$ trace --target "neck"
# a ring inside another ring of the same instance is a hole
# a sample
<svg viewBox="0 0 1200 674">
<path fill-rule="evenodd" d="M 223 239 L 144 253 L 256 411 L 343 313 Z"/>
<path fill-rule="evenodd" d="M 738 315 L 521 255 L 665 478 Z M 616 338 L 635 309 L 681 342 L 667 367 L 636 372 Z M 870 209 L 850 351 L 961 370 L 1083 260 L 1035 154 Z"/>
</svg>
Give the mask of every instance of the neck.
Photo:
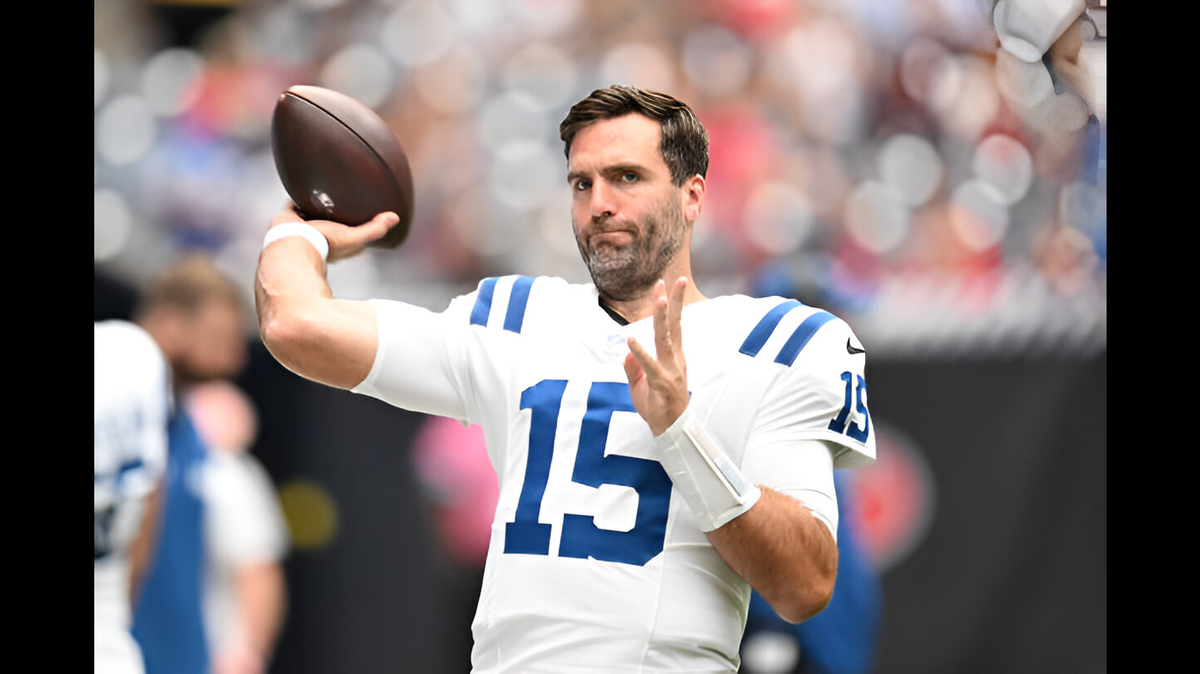
<svg viewBox="0 0 1200 674">
<path fill-rule="evenodd" d="M 630 323 L 636 322 L 653 315 L 653 286 L 633 299 L 619 300 L 607 296 L 603 291 L 599 292 L 601 304 L 620 316 Z M 684 306 L 707 299 L 696 287 L 689 273 L 666 277 L 673 280 L 685 275 L 690 279 L 684 295 Z"/>
</svg>

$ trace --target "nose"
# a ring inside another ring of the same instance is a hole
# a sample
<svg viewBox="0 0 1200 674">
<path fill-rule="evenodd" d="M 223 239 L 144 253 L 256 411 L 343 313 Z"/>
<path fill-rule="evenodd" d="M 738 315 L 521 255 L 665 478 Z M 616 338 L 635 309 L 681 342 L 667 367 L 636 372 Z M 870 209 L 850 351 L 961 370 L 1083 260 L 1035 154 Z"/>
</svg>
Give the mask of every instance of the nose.
<svg viewBox="0 0 1200 674">
<path fill-rule="evenodd" d="M 612 190 L 609 190 L 606 182 L 602 180 L 598 180 L 593 183 L 590 191 L 589 208 L 589 214 L 593 220 L 600 220 L 610 218 L 614 216 L 617 210 L 615 196 Z"/>
</svg>

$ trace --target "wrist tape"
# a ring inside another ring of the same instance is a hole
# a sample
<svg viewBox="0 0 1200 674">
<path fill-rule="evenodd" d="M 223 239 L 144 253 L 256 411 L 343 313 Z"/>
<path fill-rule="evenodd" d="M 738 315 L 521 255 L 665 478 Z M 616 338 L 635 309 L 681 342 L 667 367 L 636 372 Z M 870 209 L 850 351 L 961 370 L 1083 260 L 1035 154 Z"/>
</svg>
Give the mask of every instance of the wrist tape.
<svg viewBox="0 0 1200 674">
<path fill-rule="evenodd" d="M 669 429 L 656 438 L 661 463 L 675 486 L 682 494 L 686 503 L 696 516 L 702 531 L 707 532 L 717 529 L 752 507 L 760 497 L 762 490 L 749 482 L 740 470 L 697 422 L 692 419 L 689 407 Z"/>
<path fill-rule="evenodd" d="M 320 254 L 323 261 L 327 260 L 329 252 L 329 245 L 327 239 L 315 227 L 303 222 L 287 222 L 269 228 L 264 238 L 263 249 L 275 241 L 290 236 L 300 236 L 310 242 Z"/>
</svg>

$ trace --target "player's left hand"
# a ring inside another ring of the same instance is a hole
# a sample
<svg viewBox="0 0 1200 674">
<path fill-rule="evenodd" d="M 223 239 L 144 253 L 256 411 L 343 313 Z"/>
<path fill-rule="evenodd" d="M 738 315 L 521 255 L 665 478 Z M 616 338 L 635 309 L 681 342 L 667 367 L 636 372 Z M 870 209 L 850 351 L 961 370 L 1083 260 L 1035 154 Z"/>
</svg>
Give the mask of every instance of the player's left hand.
<svg viewBox="0 0 1200 674">
<path fill-rule="evenodd" d="M 681 316 L 688 279 L 683 276 L 674 283 L 669 293 L 665 281 L 659 280 L 654 289 L 653 316 L 656 356 L 652 356 L 644 347 L 631 336 L 627 341 L 630 351 L 623 362 L 628 379 L 632 401 L 636 410 L 646 421 L 656 437 L 666 431 L 685 411 L 689 401 L 686 367 L 681 330 Z"/>
</svg>

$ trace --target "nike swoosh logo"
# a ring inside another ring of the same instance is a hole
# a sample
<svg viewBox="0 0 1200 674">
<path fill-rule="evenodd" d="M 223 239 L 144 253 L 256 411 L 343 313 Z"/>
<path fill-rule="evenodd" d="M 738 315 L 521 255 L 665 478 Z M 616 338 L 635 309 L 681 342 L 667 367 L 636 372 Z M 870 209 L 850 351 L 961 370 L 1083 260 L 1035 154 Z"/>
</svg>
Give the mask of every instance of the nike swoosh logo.
<svg viewBox="0 0 1200 674">
<path fill-rule="evenodd" d="M 852 355 L 856 354 L 865 353 L 865 348 L 858 348 L 854 347 L 851 343 L 850 339 L 848 337 L 846 345 L 847 352 Z"/>
</svg>

